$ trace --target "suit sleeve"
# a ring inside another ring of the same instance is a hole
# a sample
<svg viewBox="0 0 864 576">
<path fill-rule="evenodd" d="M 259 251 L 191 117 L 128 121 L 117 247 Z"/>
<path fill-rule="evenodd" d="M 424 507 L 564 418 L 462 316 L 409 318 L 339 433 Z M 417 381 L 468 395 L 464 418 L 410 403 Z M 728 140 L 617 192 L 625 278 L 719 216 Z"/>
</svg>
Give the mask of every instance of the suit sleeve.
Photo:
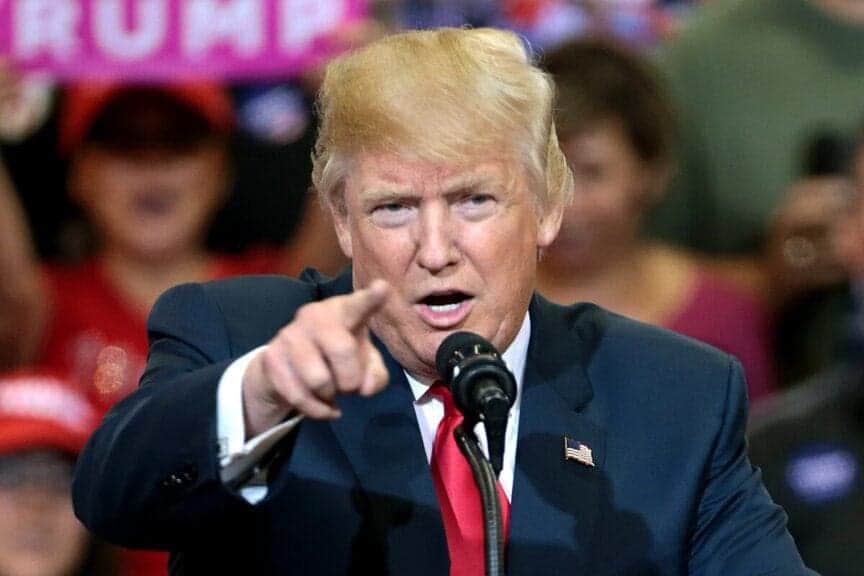
<svg viewBox="0 0 864 576">
<path fill-rule="evenodd" d="M 180 549 L 205 537 L 207 533 L 240 522 L 250 508 L 248 503 L 224 487 L 220 480 L 216 425 L 218 382 L 234 356 L 218 304 L 201 285 L 184 285 L 167 292 L 155 305 L 148 322 L 150 346 L 147 368 L 137 391 L 115 407 L 106 417 L 79 458 L 73 488 L 75 513 L 88 528 L 106 540 L 129 547 Z"/>
<path fill-rule="evenodd" d="M 707 470 L 691 542 L 689 574 L 704 576 L 724 576 L 732 574 L 743 576 L 802 576 L 815 574 L 804 566 L 786 526 L 787 517 L 781 508 L 774 504 L 762 483 L 760 472 L 752 466 L 747 456 L 745 429 L 747 415 L 745 383 L 738 361 L 730 360 L 725 404 L 721 423 Z"/>
</svg>

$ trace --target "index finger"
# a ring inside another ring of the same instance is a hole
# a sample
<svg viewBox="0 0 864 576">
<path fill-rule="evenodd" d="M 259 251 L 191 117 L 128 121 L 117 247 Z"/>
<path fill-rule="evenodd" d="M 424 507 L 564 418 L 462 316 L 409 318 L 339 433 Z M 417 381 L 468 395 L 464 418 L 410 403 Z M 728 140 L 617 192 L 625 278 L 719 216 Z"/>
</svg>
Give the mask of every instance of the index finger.
<svg viewBox="0 0 864 576">
<path fill-rule="evenodd" d="M 390 285 L 384 280 L 376 279 L 367 287 L 345 296 L 342 306 L 342 316 L 345 326 L 352 331 L 365 325 L 366 321 L 384 305 L 390 293 Z"/>
</svg>

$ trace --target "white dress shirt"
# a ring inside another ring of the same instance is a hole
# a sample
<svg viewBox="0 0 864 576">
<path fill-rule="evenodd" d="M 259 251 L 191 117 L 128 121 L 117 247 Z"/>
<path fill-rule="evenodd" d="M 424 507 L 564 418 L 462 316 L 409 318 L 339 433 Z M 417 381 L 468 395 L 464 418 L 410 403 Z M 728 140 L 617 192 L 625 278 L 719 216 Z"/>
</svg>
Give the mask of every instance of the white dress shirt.
<svg viewBox="0 0 864 576">
<path fill-rule="evenodd" d="M 221 476 L 223 482 L 230 482 L 241 473 L 254 467 L 272 447 L 304 419 L 302 415 L 295 416 L 246 442 L 242 395 L 242 379 L 252 358 L 264 348 L 259 347 L 236 360 L 226 369 L 219 382 L 217 395 L 217 430 L 219 441 L 219 454 L 222 467 Z M 502 470 L 498 478 L 509 500 L 512 494 L 523 378 L 531 329 L 530 316 L 526 313 L 520 329 L 512 343 L 502 355 L 502 359 L 514 375 L 517 385 L 517 396 L 508 416 Z M 415 399 L 414 408 L 427 459 L 431 460 L 432 450 L 438 426 L 444 415 L 444 406 L 441 400 L 428 392 L 429 386 L 420 382 L 406 372 L 406 376 Z M 248 502 L 255 504 L 266 496 L 267 486 L 262 484 L 241 486 L 240 493 Z M 481 447 L 488 456 L 485 426 L 478 422 L 475 432 Z"/>
</svg>

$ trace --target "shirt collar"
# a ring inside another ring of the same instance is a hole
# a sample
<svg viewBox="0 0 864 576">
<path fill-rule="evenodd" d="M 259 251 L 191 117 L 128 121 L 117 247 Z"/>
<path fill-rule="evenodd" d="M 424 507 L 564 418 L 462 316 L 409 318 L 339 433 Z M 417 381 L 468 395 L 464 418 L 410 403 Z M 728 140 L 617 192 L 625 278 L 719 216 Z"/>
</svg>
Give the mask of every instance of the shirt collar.
<svg viewBox="0 0 864 576">
<path fill-rule="evenodd" d="M 526 362 L 531 330 L 530 314 L 526 311 L 522 324 L 519 331 L 514 339 L 502 355 L 502 359 L 513 374 L 515 378 L 517 386 L 517 395 L 521 392 L 523 375 Z M 420 401 L 427 392 L 429 388 L 429 386 L 417 380 L 407 372 L 405 372 L 406 377 L 411 388 L 415 401 Z"/>
</svg>

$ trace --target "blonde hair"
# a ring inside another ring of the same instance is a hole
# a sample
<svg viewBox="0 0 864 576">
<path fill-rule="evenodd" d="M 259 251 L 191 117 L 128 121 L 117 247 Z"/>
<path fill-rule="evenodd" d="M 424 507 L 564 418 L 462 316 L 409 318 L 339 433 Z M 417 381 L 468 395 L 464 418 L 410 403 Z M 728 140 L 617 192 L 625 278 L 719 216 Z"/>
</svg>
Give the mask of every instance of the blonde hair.
<svg viewBox="0 0 864 576">
<path fill-rule="evenodd" d="M 329 205 L 342 190 L 352 156 L 362 152 L 384 153 L 437 162 L 470 161 L 491 153 L 518 154 L 541 205 L 546 208 L 566 204 L 572 195 L 573 179 L 558 143 L 553 118 L 554 84 L 550 77 L 531 63 L 524 46 L 516 35 L 501 30 L 444 28 L 430 31 L 417 31 L 390 36 L 330 63 L 317 101 L 321 123 L 313 157 L 312 183 Z"/>
</svg>

